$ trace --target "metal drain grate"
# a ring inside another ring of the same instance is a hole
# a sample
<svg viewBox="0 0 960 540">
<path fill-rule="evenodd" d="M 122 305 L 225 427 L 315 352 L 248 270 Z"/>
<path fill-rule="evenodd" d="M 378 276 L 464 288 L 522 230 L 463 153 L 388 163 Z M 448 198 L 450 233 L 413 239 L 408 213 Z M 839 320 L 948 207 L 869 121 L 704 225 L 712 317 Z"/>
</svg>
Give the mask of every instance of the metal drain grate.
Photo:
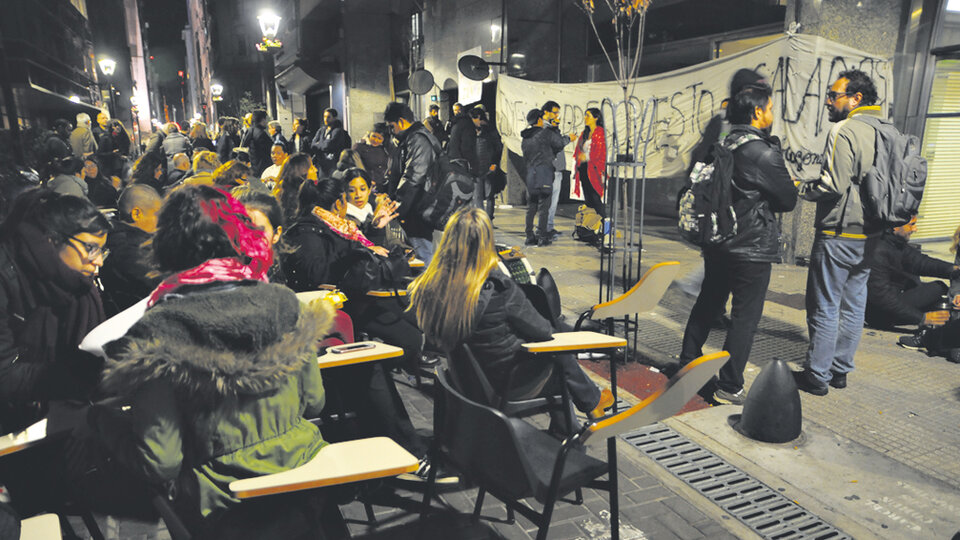
<svg viewBox="0 0 960 540">
<path fill-rule="evenodd" d="M 792 539 L 840 540 L 852 538 L 798 505 L 772 488 L 764 484 L 663 424 L 659 423 L 622 435 L 622 438 L 661 465 L 672 474 L 705 496 L 763 537 L 773 539 Z"/>
</svg>

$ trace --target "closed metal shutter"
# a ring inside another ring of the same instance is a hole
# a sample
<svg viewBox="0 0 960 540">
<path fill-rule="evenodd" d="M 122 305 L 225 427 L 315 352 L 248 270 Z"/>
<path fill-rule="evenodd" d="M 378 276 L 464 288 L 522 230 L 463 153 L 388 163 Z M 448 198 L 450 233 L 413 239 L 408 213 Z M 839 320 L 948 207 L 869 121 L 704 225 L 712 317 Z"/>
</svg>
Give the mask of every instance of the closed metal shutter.
<svg viewBox="0 0 960 540">
<path fill-rule="evenodd" d="M 922 144 L 923 155 L 928 161 L 928 175 L 918 222 L 918 230 L 913 237 L 919 239 L 950 238 L 960 224 L 960 60 L 942 59 L 937 61 Z"/>
</svg>

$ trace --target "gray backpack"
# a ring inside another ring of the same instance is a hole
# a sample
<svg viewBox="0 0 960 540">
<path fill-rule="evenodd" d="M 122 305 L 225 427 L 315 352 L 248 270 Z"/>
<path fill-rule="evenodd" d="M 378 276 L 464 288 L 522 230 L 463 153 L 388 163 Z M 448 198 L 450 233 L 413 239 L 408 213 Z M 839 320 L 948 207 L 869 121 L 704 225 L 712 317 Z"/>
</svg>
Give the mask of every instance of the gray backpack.
<svg viewBox="0 0 960 540">
<path fill-rule="evenodd" d="M 865 221 L 875 223 L 881 223 L 887 226 L 899 226 L 908 222 L 918 211 L 924 190 L 927 173 L 927 162 L 920 154 L 920 146 L 918 137 L 901 133 L 891 122 L 868 116 L 859 115 L 852 117 L 873 127 L 876 131 L 876 152 L 873 165 L 861 182 L 860 191 Z"/>
</svg>

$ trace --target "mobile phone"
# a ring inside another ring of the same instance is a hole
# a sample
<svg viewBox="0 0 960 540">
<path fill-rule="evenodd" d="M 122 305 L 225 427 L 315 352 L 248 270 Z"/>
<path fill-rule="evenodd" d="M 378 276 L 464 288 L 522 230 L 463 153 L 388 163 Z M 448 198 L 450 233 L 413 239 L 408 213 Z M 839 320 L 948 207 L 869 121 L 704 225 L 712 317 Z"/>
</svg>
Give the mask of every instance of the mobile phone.
<svg viewBox="0 0 960 540">
<path fill-rule="evenodd" d="M 348 344 L 332 347 L 327 351 L 335 354 L 340 354 L 359 351 L 362 350 L 373 349 L 376 344 L 367 342 L 368 343 L 358 343 Z"/>
</svg>

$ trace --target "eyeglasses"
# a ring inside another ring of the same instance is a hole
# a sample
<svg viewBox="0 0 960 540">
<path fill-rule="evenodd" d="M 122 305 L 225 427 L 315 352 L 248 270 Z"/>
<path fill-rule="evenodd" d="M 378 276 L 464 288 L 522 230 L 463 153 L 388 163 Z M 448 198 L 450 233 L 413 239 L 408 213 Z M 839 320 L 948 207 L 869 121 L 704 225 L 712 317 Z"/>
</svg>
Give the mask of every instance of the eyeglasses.
<svg viewBox="0 0 960 540">
<path fill-rule="evenodd" d="M 110 250 L 104 249 L 98 244 L 84 242 L 75 237 L 69 237 L 68 240 L 73 240 L 80 244 L 83 248 L 84 252 L 81 252 L 79 248 L 72 243 L 68 242 L 68 245 L 74 249 L 80 257 L 82 261 L 86 264 L 92 263 L 102 256 L 102 260 L 106 260 L 110 253 Z"/>
<path fill-rule="evenodd" d="M 835 101 L 838 97 L 843 96 L 848 96 L 856 93 L 850 92 L 837 92 L 833 90 L 826 92 L 826 99 L 829 101 Z"/>
</svg>

